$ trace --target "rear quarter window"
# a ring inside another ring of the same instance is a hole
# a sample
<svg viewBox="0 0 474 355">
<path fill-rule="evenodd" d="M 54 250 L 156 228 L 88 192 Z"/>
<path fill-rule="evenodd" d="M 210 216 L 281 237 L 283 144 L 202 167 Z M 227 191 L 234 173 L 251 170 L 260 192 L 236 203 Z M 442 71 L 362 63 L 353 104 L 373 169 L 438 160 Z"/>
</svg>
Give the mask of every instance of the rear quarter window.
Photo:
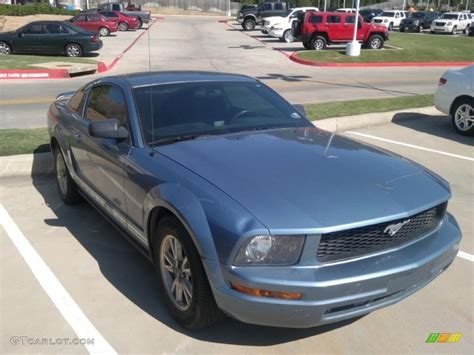
<svg viewBox="0 0 474 355">
<path fill-rule="evenodd" d="M 319 24 L 323 22 L 323 17 L 319 15 L 311 15 L 309 19 L 309 23 L 315 24 Z"/>
</svg>

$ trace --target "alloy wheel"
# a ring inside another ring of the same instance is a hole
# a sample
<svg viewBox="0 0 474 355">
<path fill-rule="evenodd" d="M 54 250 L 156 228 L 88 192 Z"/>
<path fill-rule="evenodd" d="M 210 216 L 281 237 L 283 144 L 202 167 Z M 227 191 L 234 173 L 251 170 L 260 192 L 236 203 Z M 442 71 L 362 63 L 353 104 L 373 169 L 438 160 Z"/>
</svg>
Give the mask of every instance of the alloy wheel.
<svg viewBox="0 0 474 355">
<path fill-rule="evenodd" d="M 190 262 L 180 241 L 175 237 L 171 235 L 166 235 L 162 241 L 160 251 L 160 269 L 163 281 L 168 295 L 175 307 L 181 311 L 185 311 L 191 307 L 193 296 L 193 287 Z"/>
<path fill-rule="evenodd" d="M 62 194 L 66 195 L 67 193 L 67 183 L 68 185 L 67 176 L 67 171 L 64 159 L 61 153 L 56 154 L 56 175 L 58 184 Z"/>
<path fill-rule="evenodd" d="M 459 130 L 464 132 L 468 131 L 473 127 L 474 123 L 474 109 L 471 105 L 467 104 L 463 104 L 459 106 L 455 112 L 454 117 L 454 121 L 456 126 Z"/>
<path fill-rule="evenodd" d="M 70 57 L 76 57 L 80 56 L 81 52 L 81 50 L 79 46 L 74 44 L 70 45 L 69 45 L 67 49 L 67 55 Z"/>
<path fill-rule="evenodd" d="M 291 30 L 287 30 L 284 34 L 284 39 L 286 43 L 290 43 L 294 41 L 294 37 Z"/>
<path fill-rule="evenodd" d="M 313 45 L 315 50 L 321 50 L 323 49 L 325 45 L 323 40 L 321 39 L 317 39 L 314 41 L 314 45 Z"/>
<path fill-rule="evenodd" d="M 381 40 L 379 38 L 375 38 L 370 41 L 370 47 L 373 49 L 379 49 L 381 46 Z"/>
<path fill-rule="evenodd" d="M 10 54 L 11 51 L 9 46 L 8 45 L 8 44 L 2 42 L 1 44 L 0 42 L 0 55 L 6 55 Z"/>
<path fill-rule="evenodd" d="M 101 27 L 99 32 L 102 37 L 108 36 L 109 32 L 107 28 L 103 27 Z"/>
</svg>

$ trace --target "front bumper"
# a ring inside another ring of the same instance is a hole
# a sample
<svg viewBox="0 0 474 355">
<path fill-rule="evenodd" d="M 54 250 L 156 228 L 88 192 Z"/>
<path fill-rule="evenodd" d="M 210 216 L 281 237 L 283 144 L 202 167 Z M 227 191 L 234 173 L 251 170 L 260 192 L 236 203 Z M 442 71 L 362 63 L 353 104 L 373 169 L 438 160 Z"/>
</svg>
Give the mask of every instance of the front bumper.
<svg viewBox="0 0 474 355">
<path fill-rule="evenodd" d="M 100 50 L 103 46 L 103 44 L 102 40 L 97 40 L 96 42 L 90 43 L 86 46 L 84 47 L 84 51 L 87 52 L 96 51 Z"/>
<path fill-rule="evenodd" d="M 423 287 L 445 270 L 456 257 L 461 236 L 460 229 L 453 217 L 448 214 L 438 230 L 416 241 L 398 248 L 359 258 L 333 263 L 317 264 L 316 259 L 313 265 L 297 265 L 289 267 L 229 267 L 216 262 L 203 260 L 217 304 L 227 314 L 243 322 L 261 325 L 282 327 L 307 328 L 363 315 L 380 308 L 396 303 Z M 229 282 L 238 283 L 248 287 L 269 290 L 292 292 L 300 292 L 303 297 L 299 300 L 287 300 L 251 296 L 232 290 L 229 286 Z M 318 241 L 318 236 L 308 236 L 303 254 L 310 249 L 314 251 Z"/>
<path fill-rule="evenodd" d="M 405 30 L 412 31 L 416 31 L 418 28 L 419 24 L 415 23 L 401 23 L 400 26 L 400 28 L 404 28 Z M 423 29 L 423 26 L 422 27 Z"/>
<path fill-rule="evenodd" d="M 431 31 L 438 33 L 451 33 L 453 31 L 453 27 L 455 26 L 431 26 Z"/>
<path fill-rule="evenodd" d="M 276 29 L 272 29 L 268 31 L 268 34 L 272 37 L 279 38 L 283 37 L 284 30 Z"/>
<path fill-rule="evenodd" d="M 244 18 L 242 17 L 237 17 L 236 20 L 239 24 L 242 24 L 244 20 Z"/>
</svg>

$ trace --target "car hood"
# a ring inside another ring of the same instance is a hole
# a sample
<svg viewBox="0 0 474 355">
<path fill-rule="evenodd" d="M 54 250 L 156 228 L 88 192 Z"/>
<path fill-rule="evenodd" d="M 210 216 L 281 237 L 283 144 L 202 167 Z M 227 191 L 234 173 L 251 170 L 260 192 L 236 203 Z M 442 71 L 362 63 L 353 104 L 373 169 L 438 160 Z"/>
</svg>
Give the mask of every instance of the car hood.
<svg viewBox="0 0 474 355">
<path fill-rule="evenodd" d="M 252 213 L 272 232 L 285 233 L 306 233 L 327 232 L 347 227 L 379 222 L 407 216 L 446 201 L 450 197 L 449 186 L 418 165 L 395 155 L 355 141 L 314 128 L 299 128 L 236 134 L 186 141 L 159 147 L 160 153 L 191 170 L 223 191 Z"/>
<path fill-rule="evenodd" d="M 273 16 L 269 17 L 265 17 L 264 20 L 273 23 L 277 21 L 281 21 L 285 18 L 282 16 Z"/>
<path fill-rule="evenodd" d="M 445 23 L 450 22 L 457 22 L 457 20 L 441 19 L 435 19 L 433 22 Z"/>
</svg>

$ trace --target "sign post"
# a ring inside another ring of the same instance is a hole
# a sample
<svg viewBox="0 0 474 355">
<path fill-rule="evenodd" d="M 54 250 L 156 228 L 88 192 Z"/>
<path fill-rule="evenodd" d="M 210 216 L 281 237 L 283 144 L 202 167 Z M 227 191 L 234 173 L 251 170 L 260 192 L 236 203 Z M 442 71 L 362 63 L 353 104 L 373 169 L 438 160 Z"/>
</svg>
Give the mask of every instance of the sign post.
<svg viewBox="0 0 474 355">
<path fill-rule="evenodd" d="M 361 45 L 357 40 L 357 35 L 359 20 L 359 14 L 360 0 L 356 0 L 356 10 L 354 22 L 353 38 L 352 41 L 347 44 L 346 49 L 346 55 L 351 56 L 360 56 L 361 49 Z"/>
</svg>

